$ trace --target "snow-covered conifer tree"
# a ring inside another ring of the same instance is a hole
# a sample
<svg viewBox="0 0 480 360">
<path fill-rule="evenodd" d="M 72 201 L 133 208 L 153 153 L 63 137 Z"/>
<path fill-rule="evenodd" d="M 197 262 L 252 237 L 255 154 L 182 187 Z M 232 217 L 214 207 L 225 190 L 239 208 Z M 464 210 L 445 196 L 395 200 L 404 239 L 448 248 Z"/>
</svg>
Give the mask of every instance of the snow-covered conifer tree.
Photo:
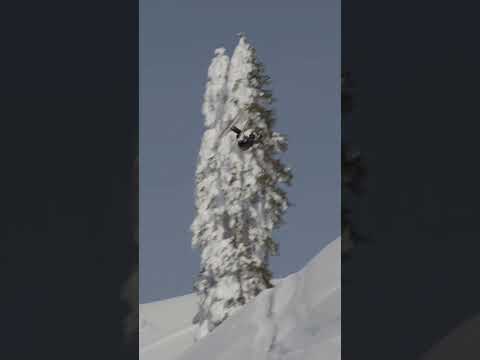
<svg viewBox="0 0 480 360">
<path fill-rule="evenodd" d="M 262 63 L 258 61 L 255 50 L 242 35 L 230 61 L 222 49 L 218 49 L 209 69 L 203 108 L 206 129 L 201 146 L 196 173 L 196 217 L 192 225 L 193 245 L 201 249 L 201 269 L 195 288 L 200 298 L 199 310 L 193 321 L 199 324 L 197 338 L 205 336 L 241 306 L 267 288 L 272 287 L 268 260 L 269 256 L 276 254 L 277 246 L 272 237 L 273 230 L 282 223 L 283 215 L 288 206 L 287 193 L 278 186 L 282 183 L 291 184 L 292 172 L 277 159 L 278 154 L 287 150 L 287 139 L 273 130 L 275 118 L 272 106 L 273 101 L 269 78 Z M 239 120 L 237 126 L 242 129 L 253 129 L 262 135 L 262 142 L 246 151 L 240 151 L 235 140 L 235 134 L 231 133 L 219 138 L 220 133 L 237 115 Z"/>
</svg>

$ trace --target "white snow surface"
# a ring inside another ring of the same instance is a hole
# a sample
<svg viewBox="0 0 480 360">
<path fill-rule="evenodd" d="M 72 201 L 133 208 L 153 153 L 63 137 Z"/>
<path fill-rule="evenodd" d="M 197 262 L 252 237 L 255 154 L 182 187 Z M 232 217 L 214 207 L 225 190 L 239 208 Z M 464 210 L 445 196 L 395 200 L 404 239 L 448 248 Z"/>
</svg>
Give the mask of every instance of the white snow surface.
<svg viewBox="0 0 480 360">
<path fill-rule="evenodd" d="M 341 242 L 339 238 L 330 243 L 301 270 L 285 278 L 275 281 L 275 287 L 264 291 L 253 300 L 231 316 L 211 333 L 197 342 L 193 341 L 194 331 L 191 321 L 197 309 L 196 296 L 192 294 L 167 300 L 140 305 L 140 360 L 175 360 L 333 360 L 341 358 L 340 344 L 341 334 L 341 311 L 340 262 Z"/>
</svg>

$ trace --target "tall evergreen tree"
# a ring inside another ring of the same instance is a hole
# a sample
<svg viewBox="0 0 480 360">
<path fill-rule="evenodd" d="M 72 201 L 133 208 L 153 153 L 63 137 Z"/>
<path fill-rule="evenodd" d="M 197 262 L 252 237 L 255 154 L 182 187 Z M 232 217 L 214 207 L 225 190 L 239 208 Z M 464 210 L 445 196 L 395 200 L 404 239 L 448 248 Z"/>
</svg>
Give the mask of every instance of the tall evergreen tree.
<svg viewBox="0 0 480 360">
<path fill-rule="evenodd" d="M 197 338 L 205 336 L 235 311 L 266 288 L 272 287 L 268 258 L 277 253 L 277 246 L 272 236 L 273 230 L 282 224 L 283 216 L 288 206 L 287 194 L 279 185 L 283 183 L 291 184 L 292 172 L 276 157 L 287 149 L 287 138 L 273 131 L 275 117 L 272 106 L 273 101 L 269 78 L 262 63 L 258 61 L 255 50 L 242 34 L 230 61 L 222 49 L 218 49 L 209 69 L 203 112 L 207 129 L 202 140 L 196 175 L 196 217 L 192 225 L 193 245 L 201 249 L 201 270 L 195 288 L 200 299 L 198 312 L 193 321 L 199 324 Z M 262 143 L 244 152 L 238 148 L 233 132 L 219 139 L 220 131 L 238 116 L 239 120 L 237 126 L 242 129 L 251 128 L 262 134 Z"/>
</svg>

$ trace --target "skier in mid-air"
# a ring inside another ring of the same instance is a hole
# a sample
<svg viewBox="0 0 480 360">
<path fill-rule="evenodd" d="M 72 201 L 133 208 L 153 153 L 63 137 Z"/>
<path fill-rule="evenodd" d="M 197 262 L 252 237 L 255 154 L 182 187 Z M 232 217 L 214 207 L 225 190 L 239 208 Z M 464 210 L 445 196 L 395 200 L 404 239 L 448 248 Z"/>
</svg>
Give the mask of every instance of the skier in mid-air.
<svg viewBox="0 0 480 360">
<path fill-rule="evenodd" d="M 220 140 L 229 130 L 235 133 L 237 140 L 237 144 L 242 151 L 245 151 L 249 149 L 254 145 L 262 142 L 262 138 L 261 131 L 255 131 L 254 129 L 250 129 L 242 130 L 234 125 L 240 120 L 240 111 L 229 124 L 229 125 L 224 128 L 220 133 L 215 144 L 214 149 L 218 147 Z"/>
<path fill-rule="evenodd" d="M 249 129 L 242 132 L 240 129 L 235 126 L 231 126 L 230 130 L 236 133 L 238 147 L 243 151 L 247 150 L 257 143 L 260 142 L 260 135 L 258 134 L 253 130 Z"/>
</svg>

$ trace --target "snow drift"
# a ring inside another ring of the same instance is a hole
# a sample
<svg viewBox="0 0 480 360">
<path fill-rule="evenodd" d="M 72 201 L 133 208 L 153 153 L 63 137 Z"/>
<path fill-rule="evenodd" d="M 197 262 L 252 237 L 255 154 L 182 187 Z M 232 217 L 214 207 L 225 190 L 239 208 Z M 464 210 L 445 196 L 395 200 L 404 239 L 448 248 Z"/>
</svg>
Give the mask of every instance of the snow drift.
<svg viewBox="0 0 480 360">
<path fill-rule="evenodd" d="M 339 238 L 329 244 L 300 271 L 277 281 L 275 287 L 264 291 L 257 297 L 234 314 L 206 337 L 195 343 L 193 339 L 194 329 L 191 324 L 191 320 L 196 311 L 196 298 L 193 294 L 158 302 L 140 305 L 140 359 L 175 360 L 330 360 L 341 358 L 340 345 L 341 326 L 340 319 L 341 312 L 340 261 L 341 242 Z"/>
</svg>

